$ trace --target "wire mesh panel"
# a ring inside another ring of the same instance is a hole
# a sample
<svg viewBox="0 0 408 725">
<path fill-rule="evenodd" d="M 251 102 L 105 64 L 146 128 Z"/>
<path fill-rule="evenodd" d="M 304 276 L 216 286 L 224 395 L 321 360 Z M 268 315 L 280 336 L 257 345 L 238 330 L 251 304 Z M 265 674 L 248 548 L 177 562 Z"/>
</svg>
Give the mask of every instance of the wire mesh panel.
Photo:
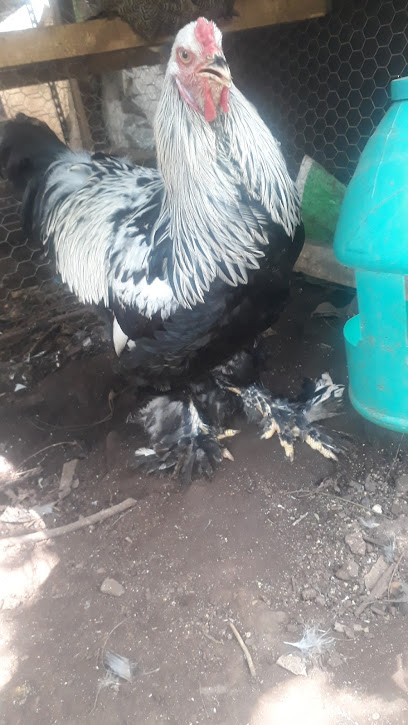
<svg viewBox="0 0 408 725">
<path fill-rule="evenodd" d="M 253 31 L 227 39 L 237 82 L 253 100 L 281 142 L 291 170 L 294 175 L 305 152 L 319 161 L 340 180 L 347 183 L 350 179 L 365 143 L 385 113 L 389 100 L 389 84 L 391 79 L 408 73 L 408 6 L 406 0 L 333 0 L 331 12 L 325 18 Z"/>
<path fill-rule="evenodd" d="M 21 229 L 19 210 L 20 205 L 17 199 L 11 194 L 7 186 L 4 182 L 0 184 L 0 303 L 5 301 L 11 292 L 18 290 L 22 287 L 40 284 L 52 276 L 51 266 L 48 259 L 44 257 L 42 251 L 31 240 L 27 240 Z"/>
<path fill-rule="evenodd" d="M 305 152 L 320 162 L 343 182 L 349 181 L 365 143 L 387 109 L 390 78 L 407 73 L 408 55 L 408 12 L 406 0 L 333 0 L 333 10 L 324 18 L 274 27 L 225 35 L 224 46 L 236 83 L 256 105 L 275 135 L 280 139 L 291 172 L 294 176 Z M 139 163 L 151 162 L 154 157 L 152 122 L 162 82 L 163 66 L 158 64 L 147 67 L 121 70 L 110 66 L 108 57 L 99 72 L 90 72 L 87 63 L 82 59 L 51 63 L 0 72 L 0 122 L 21 111 L 46 121 L 62 140 L 67 141 L 73 147 L 128 155 Z M 37 249 L 24 239 L 18 220 L 18 202 L 3 183 L 0 187 L 0 300 L 23 286 L 40 283 L 51 271 Z M 39 10 L 33 0 L 4 0 L 0 10 L 0 23 L 10 23 L 14 13 L 26 11 L 26 23 L 35 24 L 39 19 Z M 53 23 L 52 14 L 43 10 L 40 22 Z M 158 63 L 159 55 L 153 53 L 151 63 Z"/>
</svg>

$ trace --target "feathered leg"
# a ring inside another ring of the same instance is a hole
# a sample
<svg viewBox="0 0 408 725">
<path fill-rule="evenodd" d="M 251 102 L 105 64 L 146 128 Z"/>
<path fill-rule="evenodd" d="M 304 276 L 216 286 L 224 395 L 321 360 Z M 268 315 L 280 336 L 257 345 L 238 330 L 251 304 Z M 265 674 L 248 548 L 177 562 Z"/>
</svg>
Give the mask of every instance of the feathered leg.
<svg viewBox="0 0 408 725">
<path fill-rule="evenodd" d="M 240 432 L 228 427 L 233 416 L 244 412 L 249 421 L 257 423 L 261 430 L 263 439 L 270 439 L 276 432 L 287 457 L 293 461 L 295 440 L 301 440 L 327 458 L 336 460 L 343 448 L 314 423 L 341 413 L 344 386 L 334 384 L 327 372 L 308 388 L 298 400 L 292 401 L 281 398 L 274 398 L 269 391 L 256 384 L 248 384 L 248 377 L 253 379 L 253 370 L 250 365 L 250 356 L 241 353 L 226 364 L 215 369 L 211 376 L 191 386 L 188 395 L 163 395 L 153 398 L 137 416 L 149 437 L 149 447 L 136 450 L 136 464 L 149 473 L 172 473 L 186 483 L 199 476 L 210 477 L 223 458 L 232 459 L 232 455 L 224 445 L 225 439 Z"/>
<path fill-rule="evenodd" d="M 191 395 L 183 399 L 174 399 L 167 395 L 154 398 L 140 412 L 139 419 L 149 437 L 150 446 L 136 450 L 136 464 L 149 473 L 173 472 L 184 483 L 190 482 L 193 478 L 201 476 L 210 477 L 216 466 L 224 458 L 233 458 L 221 441 L 235 432 L 221 430 L 210 424 L 202 410 L 198 406 Z"/>
<path fill-rule="evenodd" d="M 308 397 L 293 402 L 280 398 L 274 398 L 269 391 L 257 385 L 251 385 L 247 387 L 239 387 L 229 386 L 229 390 L 241 398 L 244 411 L 249 421 L 257 423 L 261 429 L 263 439 L 270 439 L 276 432 L 287 457 L 293 462 L 294 456 L 294 443 L 299 439 L 303 441 L 329 459 L 337 460 L 337 455 L 342 451 L 342 447 L 315 425 L 315 422 L 335 416 L 341 411 L 344 386 L 334 384 L 329 374 L 325 373 L 314 384 Z"/>
</svg>

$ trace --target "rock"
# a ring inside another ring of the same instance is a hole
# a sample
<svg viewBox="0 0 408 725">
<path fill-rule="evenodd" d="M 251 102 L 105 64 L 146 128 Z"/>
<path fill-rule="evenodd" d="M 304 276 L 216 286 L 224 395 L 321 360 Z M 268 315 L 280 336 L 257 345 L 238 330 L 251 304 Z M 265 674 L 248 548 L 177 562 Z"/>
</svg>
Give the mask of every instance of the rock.
<svg viewBox="0 0 408 725">
<path fill-rule="evenodd" d="M 311 601 L 317 598 L 317 592 L 315 589 L 311 588 L 307 588 L 302 591 L 301 596 L 304 601 Z"/>
<path fill-rule="evenodd" d="M 372 511 L 377 514 L 381 514 L 383 513 L 383 509 L 382 509 L 381 505 L 377 504 L 374 504 L 372 507 Z"/>
<path fill-rule="evenodd" d="M 78 463 L 78 459 L 73 459 L 63 464 L 63 466 L 59 485 L 58 496 L 59 500 L 63 499 L 70 494 L 72 487 L 76 488 L 78 485 L 74 479 L 76 468 Z"/>
<path fill-rule="evenodd" d="M 371 591 L 379 579 L 382 574 L 384 573 L 388 566 L 387 562 L 385 561 L 384 557 L 380 556 L 375 564 L 371 568 L 364 578 L 365 587 L 367 591 Z"/>
<path fill-rule="evenodd" d="M 354 625 L 353 623 L 353 628 L 354 632 L 362 632 L 364 629 L 362 625 L 360 624 L 355 623 Z"/>
<path fill-rule="evenodd" d="M 111 578 L 105 578 L 100 588 L 100 591 L 105 594 L 118 597 L 124 595 L 125 589 L 122 584 Z"/>
<path fill-rule="evenodd" d="M 391 509 L 391 513 L 394 515 L 399 516 L 408 514 L 408 501 L 407 501 L 402 498 L 396 498 L 393 503 Z"/>
<path fill-rule="evenodd" d="M 403 474 L 397 478 L 396 483 L 396 489 L 397 495 L 401 496 L 405 496 L 408 495 L 408 474 Z"/>
<path fill-rule="evenodd" d="M 355 531 L 345 536 L 345 541 L 348 546 L 353 554 L 360 556 L 364 556 L 366 553 L 366 544 L 364 540 L 360 531 Z"/>
<path fill-rule="evenodd" d="M 345 629 L 345 626 L 339 622 L 335 622 L 334 626 L 333 628 L 335 632 L 340 633 L 344 633 Z"/>
<path fill-rule="evenodd" d="M 110 72 L 103 74 L 102 83 L 102 104 L 103 116 L 111 144 L 116 152 L 130 150 L 132 158 L 141 160 L 154 155 L 155 145 L 153 130 L 153 119 L 160 95 L 164 77 L 164 69 L 160 64 Z"/>
<path fill-rule="evenodd" d="M 357 563 L 351 559 L 346 562 L 343 565 L 335 574 L 336 578 L 337 578 L 343 581 L 348 581 L 354 579 L 358 577 L 359 569 Z"/>
<path fill-rule="evenodd" d="M 374 493 L 377 489 L 377 484 L 370 474 L 366 477 L 364 484 L 364 489 L 369 493 Z"/>
<path fill-rule="evenodd" d="M 357 494 L 362 495 L 364 494 L 364 488 L 363 484 L 359 482 L 354 480 L 350 480 L 347 484 L 349 488 L 353 489 Z"/>
<path fill-rule="evenodd" d="M 307 672 L 305 663 L 303 659 L 298 655 L 290 654 L 280 656 L 276 662 L 279 666 L 292 673 L 295 675 L 307 676 Z"/>
<path fill-rule="evenodd" d="M 354 630 L 350 627 L 349 626 L 345 626 L 344 631 L 345 634 L 348 639 L 353 639 L 355 638 L 355 634 Z"/>
</svg>

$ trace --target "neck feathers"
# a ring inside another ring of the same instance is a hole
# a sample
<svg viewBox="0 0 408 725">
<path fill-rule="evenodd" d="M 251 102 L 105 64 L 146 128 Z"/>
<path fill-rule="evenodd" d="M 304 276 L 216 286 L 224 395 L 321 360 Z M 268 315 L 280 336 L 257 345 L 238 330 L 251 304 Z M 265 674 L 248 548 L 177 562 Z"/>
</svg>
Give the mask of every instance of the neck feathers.
<svg viewBox="0 0 408 725">
<path fill-rule="evenodd" d="M 201 300 L 214 278 L 219 277 L 231 285 L 246 283 L 248 270 L 259 268 L 259 258 L 264 256 L 263 248 L 269 243 L 265 232 L 270 219 L 282 225 L 288 235 L 292 237 L 300 220 L 299 204 L 294 185 L 289 176 L 277 143 L 261 120 L 256 111 L 235 88 L 231 88 L 229 113 L 222 114 L 212 125 L 182 100 L 172 78 L 167 74 L 155 122 L 155 130 L 158 162 L 165 186 L 164 203 L 154 231 L 153 256 L 163 242 L 170 240 L 171 258 L 167 262 L 167 272 L 179 303 L 186 307 L 191 307 Z M 250 205 L 248 197 L 258 203 Z"/>
</svg>

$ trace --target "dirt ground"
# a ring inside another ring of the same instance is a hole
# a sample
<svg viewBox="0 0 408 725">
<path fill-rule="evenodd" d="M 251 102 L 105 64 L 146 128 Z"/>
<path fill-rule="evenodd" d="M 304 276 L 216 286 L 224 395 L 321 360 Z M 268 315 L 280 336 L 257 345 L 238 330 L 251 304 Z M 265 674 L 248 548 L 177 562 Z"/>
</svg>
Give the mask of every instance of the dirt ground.
<svg viewBox="0 0 408 725">
<path fill-rule="evenodd" d="M 293 465 L 286 460 L 277 440 L 261 441 L 255 427 L 246 427 L 229 445 L 235 461 L 225 461 L 211 481 L 199 480 L 184 488 L 171 478 L 149 478 L 131 468 L 134 450 L 144 440 L 139 428 L 125 420 L 143 402 L 113 368 L 113 356 L 101 323 L 60 291 L 44 289 L 16 294 L 1 313 L 0 361 L 0 537 L 9 537 L 61 526 L 133 498 L 136 503 L 125 512 L 43 543 L 16 544 L 0 541 L 0 725 L 110 725 L 168 723 L 175 724 L 258 725 L 401 725 L 408 722 L 408 450 L 405 438 L 364 423 L 346 404 L 345 413 L 332 421 L 332 429 L 350 434 L 347 454 L 334 464 L 299 443 Z M 341 318 L 311 316 L 318 303 L 330 302 L 338 309 L 350 301 L 341 291 L 312 285 L 298 278 L 292 300 L 274 333 L 264 340 L 267 355 L 264 380 L 275 393 L 298 394 L 304 377 L 316 377 L 328 369 L 336 382 L 346 382 Z"/>
</svg>

